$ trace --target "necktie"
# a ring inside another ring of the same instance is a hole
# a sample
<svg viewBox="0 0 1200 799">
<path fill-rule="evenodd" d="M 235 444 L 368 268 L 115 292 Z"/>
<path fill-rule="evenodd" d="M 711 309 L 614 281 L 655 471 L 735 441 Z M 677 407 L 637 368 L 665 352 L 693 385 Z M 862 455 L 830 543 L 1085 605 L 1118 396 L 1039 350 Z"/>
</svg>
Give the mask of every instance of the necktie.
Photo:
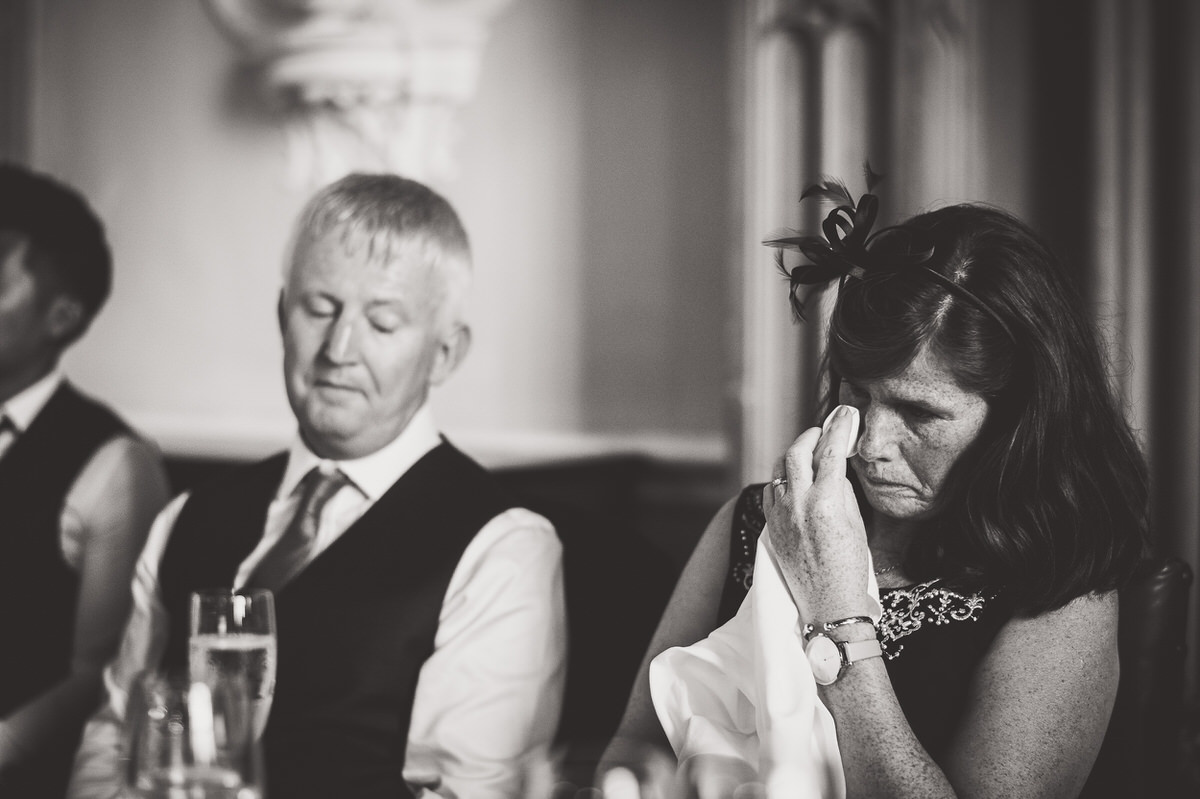
<svg viewBox="0 0 1200 799">
<path fill-rule="evenodd" d="M 302 480 L 299 487 L 301 496 L 296 512 L 282 535 L 254 570 L 247 583 L 247 588 L 265 588 L 277 593 L 289 580 L 302 570 L 307 563 L 316 538 L 322 510 L 327 502 L 342 488 L 351 482 L 339 469 L 327 475 L 314 467 Z"/>
</svg>

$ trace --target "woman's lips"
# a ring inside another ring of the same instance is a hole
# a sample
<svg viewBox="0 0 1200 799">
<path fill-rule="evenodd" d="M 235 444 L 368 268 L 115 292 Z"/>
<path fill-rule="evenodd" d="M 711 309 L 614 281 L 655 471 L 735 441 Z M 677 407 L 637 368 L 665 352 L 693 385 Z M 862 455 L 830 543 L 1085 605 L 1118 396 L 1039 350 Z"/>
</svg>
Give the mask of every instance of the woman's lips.
<svg viewBox="0 0 1200 799">
<path fill-rule="evenodd" d="M 910 486 L 904 483 L 896 482 L 874 477 L 860 473 L 860 477 L 864 482 L 869 484 L 873 487 L 881 489 L 906 490 L 913 490 Z"/>
</svg>

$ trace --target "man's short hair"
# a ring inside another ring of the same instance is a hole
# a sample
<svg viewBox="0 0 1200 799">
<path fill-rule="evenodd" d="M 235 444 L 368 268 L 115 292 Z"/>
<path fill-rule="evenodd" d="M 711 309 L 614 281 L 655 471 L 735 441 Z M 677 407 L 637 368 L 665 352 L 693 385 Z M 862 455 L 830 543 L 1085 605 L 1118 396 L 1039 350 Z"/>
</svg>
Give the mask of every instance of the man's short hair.
<svg viewBox="0 0 1200 799">
<path fill-rule="evenodd" d="M 368 258 L 384 265 L 410 259 L 427 266 L 441 277 L 441 291 L 438 300 L 440 320 L 444 323 L 461 321 L 466 294 L 470 286 L 472 269 L 469 239 L 456 212 L 446 199 L 424 184 L 392 174 L 368 174 L 354 173 L 327 185 L 309 200 L 301 214 L 295 236 L 294 248 L 336 230 L 341 231 L 349 247 L 366 248 Z M 294 254 L 285 268 L 292 269 Z"/>
<path fill-rule="evenodd" d="M 77 191 L 50 177 L 13 164 L 0 163 L 0 256 L 5 256 L 22 242 L 27 243 L 26 268 L 50 282 L 50 289 L 70 295 L 81 303 L 88 321 L 99 311 L 111 291 L 112 260 L 103 225 L 86 201 Z M 77 335 L 87 329 L 85 324 L 80 326 Z"/>
</svg>

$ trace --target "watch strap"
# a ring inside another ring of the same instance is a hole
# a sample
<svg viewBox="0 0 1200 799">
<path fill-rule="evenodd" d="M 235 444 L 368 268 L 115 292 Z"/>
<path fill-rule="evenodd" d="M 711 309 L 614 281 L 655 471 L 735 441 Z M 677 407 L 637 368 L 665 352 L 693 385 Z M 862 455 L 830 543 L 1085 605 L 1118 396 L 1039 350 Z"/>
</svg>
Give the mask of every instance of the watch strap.
<svg viewBox="0 0 1200 799">
<path fill-rule="evenodd" d="M 856 662 L 875 657 L 882 657 L 883 653 L 880 642 L 875 638 L 849 642 L 838 642 L 843 655 L 844 666 L 848 666 Z"/>
</svg>

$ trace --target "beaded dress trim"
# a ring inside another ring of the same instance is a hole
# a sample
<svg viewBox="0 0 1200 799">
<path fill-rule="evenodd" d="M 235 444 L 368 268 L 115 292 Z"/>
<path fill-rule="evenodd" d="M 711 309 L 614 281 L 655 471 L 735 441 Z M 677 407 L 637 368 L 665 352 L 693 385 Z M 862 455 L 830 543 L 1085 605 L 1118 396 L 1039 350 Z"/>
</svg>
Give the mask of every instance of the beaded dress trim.
<svg viewBox="0 0 1200 799">
<path fill-rule="evenodd" d="M 956 622 L 979 621 L 988 602 L 998 597 L 998 593 L 964 593 L 940 586 L 941 580 L 935 579 L 915 585 L 881 591 L 882 614 L 878 628 L 878 635 L 886 660 L 895 660 L 904 650 L 902 639 L 927 626 L 942 627 Z M 753 583 L 754 555 L 764 516 L 760 486 L 750 486 L 737 503 L 731 545 L 731 567 L 727 577 L 737 594 L 729 613 L 730 617 Z"/>
<path fill-rule="evenodd" d="M 909 587 L 888 590 L 882 593 L 880 599 L 883 610 L 878 629 L 878 636 L 886 658 L 892 660 L 899 656 L 904 649 L 901 639 L 916 632 L 926 625 L 943 626 L 954 622 L 977 621 L 990 597 L 978 593 L 964 594 L 936 585 L 940 581 L 936 579 Z"/>
<path fill-rule="evenodd" d="M 743 495 L 737 506 L 738 517 L 733 525 L 732 580 L 743 592 L 748 592 L 753 582 L 754 558 L 759 534 L 763 527 L 764 512 L 761 491 L 753 490 Z"/>
<path fill-rule="evenodd" d="M 942 626 L 957 622 L 978 621 L 987 603 L 992 597 L 977 593 L 965 594 L 937 586 L 937 579 L 906 588 L 891 589 L 881 594 L 882 613 L 878 627 L 878 636 L 886 660 L 894 660 L 904 651 L 904 645 L 899 641 L 927 625 Z M 753 582 L 753 564 L 740 563 L 735 566 L 734 579 L 748 591 Z"/>
</svg>

